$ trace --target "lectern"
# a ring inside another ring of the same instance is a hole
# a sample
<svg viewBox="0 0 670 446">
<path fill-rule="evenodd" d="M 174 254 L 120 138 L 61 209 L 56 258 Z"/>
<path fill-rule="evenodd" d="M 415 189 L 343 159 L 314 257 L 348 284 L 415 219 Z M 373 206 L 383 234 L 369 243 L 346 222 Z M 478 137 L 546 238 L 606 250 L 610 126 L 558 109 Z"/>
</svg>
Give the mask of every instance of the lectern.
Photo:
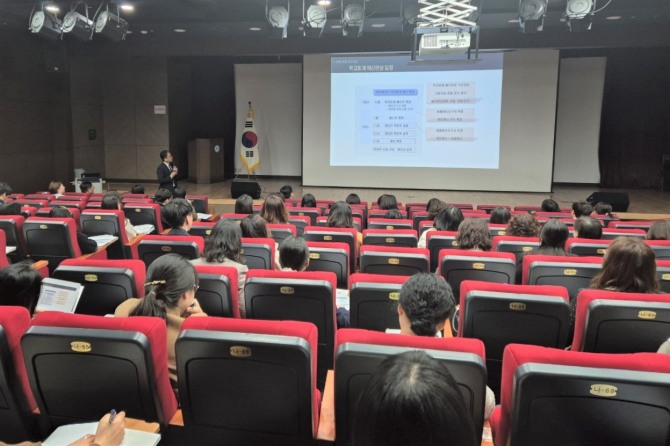
<svg viewBox="0 0 670 446">
<path fill-rule="evenodd" d="M 188 142 L 188 159 L 189 167 L 188 172 L 190 181 L 199 184 L 208 184 L 213 182 L 224 181 L 224 160 L 223 139 L 196 139 Z"/>
</svg>

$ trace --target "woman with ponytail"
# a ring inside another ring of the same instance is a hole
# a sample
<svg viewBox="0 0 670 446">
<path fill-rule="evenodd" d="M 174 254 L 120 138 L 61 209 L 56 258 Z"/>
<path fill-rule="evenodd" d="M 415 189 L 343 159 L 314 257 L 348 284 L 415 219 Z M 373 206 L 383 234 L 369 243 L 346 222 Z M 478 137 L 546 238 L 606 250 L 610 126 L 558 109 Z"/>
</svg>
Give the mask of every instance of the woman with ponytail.
<svg viewBox="0 0 670 446">
<path fill-rule="evenodd" d="M 454 314 L 456 304 L 450 285 L 440 277 L 434 274 L 426 273 L 420 273 L 412 276 L 401 286 L 398 309 L 400 333 L 405 335 L 426 336 L 438 336 L 448 338 L 453 337 L 450 321 Z M 493 391 L 487 387 L 485 409 L 485 419 L 489 418 L 495 406 L 495 397 Z"/>
<path fill-rule="evenodd" d="M 117 307 L 114 315 L 118 317 L 133 316 L 148 316 L 159 317 L 165 320 L 167 325 L 168 359 L 168 367 L 171 381 L 175 390 L 177 388 L 175 344 L 185 317 L 196 316 L 206 316 L 195 297 L 199 279 L 194 267 L 184 258 L 176 254 L 166 254 L 155 260 L 148 268 L 145 286 L 145 297 L 141 299 L 128 299 Z"/>
</svg>

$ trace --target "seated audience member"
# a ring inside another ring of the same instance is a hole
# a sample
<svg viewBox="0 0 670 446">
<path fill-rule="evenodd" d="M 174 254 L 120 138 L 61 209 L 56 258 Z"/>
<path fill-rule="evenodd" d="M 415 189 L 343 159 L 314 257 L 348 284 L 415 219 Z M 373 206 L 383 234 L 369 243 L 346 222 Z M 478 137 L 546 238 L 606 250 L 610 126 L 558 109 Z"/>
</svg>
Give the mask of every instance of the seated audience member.
<svg viewBox="0 0 670 446">
<path fill-rule="evenodd" d="M 272 238 L 271 232 L 268 228 L 265 220 L 258 215 L 251 214 L 240 221 L 240 228 L 242 233 L 242 237 L 249 238 Z M 279 261 L 279 252 L 278 245 L 275 241 L 274 269 L 278 270 L 282 268 Z"/>
<path fill-rule="evenodd" d="M 591 288 L 622 292 L 639 293 L 659 293 L 660 289 L 656 274 L 656 259 L 654 251 L 642 239 L 630 237 L 619 237 L 610 244 L 604 256 L 602 270 L 592 279 Z"/>
<path fill-rule="evenodd" d="M 234 213 L 239 214 L 253 214 L 253 201 L 252 197 L 246 194 L 243 194 L 237 198 L 235 204 Z"/>
<path fill-rule="evenodd" d="M 565 250 L 565 244 L 570 235 L 569 229 L 565 223 L 558 219 L 550 219 L 545 223 L 540 232 L 540 247 L 532 252 L 532 254 L 541 255 L 567 256 L 569 255 Z"/>
<path fill-rule="evenodd" d="M 183 188 L 179 187 L 175 187 L 172 193 L 172 197 L 175 198 L 177 198 L 186 199 L 186 195 L 187 191 Z"/>
<path fill-rule="evenodd" d="M 0 305 L 5 306 L 21 306 L 27 308 L 32 316 L 40 293 L 42 277 L 32 266 L 31 261 L 23 261 L 8 266 L 0 270 Z"/>
<path fill-rule="evenodd" d="M 118 196 L 118 193 L 114 194 L 105 194 L 102 200 L 101 205 L 101 209 L 116 210 L 121 210 L 121 203 Z M 124 226 L 128 239 L 134 239 L 138 234 L 129 220 L 124 217 L 123 220 Z"/>
<path fill-rule="evenodd" d="M 284 199 L 290 199 L 294 197 L 292 186 L 288 185 L 283 185 L 280 189 L 279 193 L 283 196 Z"/>
<path fill-rule="evenodd" d="M 162 211 L 162 216 L 171 228 L 169 232 L 165 235 L 174 236 L 186 236 L 190 234 L 188 232 L 191 228 L 194 220 L 193 215 L 194 213 L 192 205 L 185 199 L 178 198 L 165 205 Z"/>
<path fill-rule="evenodd" d="M 384 214 L 384 218 L 389 219 L 402 219 L 404 218 L 399 209 L 390 209 Z"/>
<path fill-rule="evenodd" d="M 612 216 L 612 208 L 611 204 L 604 202 L 600 202 L 595 205 L 594 210 L 597 215 L 601 215 Z"/>
<path fill-rule="evenodd" d="M 49 193 L 53 195 L 57 198 L 63 195 L 65 191 L 65 187 L 63 183 L 60 181 L 55 180 L 50 182 L 48 189 Z"/>
<path fill-rule="evenodd" d="M 91 194 L 94 192 L 92 183 L 89 181 L 84 181 L 80 183 L 80 189 L 81 193 Z"/>
<path fill-rule="evenodd" d="M 456 304 L 452 290 L 448 283 L 437 275 L 428 273 L 419 273 L 410 277 L 401 287 L 399 302 L 397 309 L 399 318 L 400 333 L 405 335 L 439 337 L 452 338 L 453 334 L 450 321 L 455 314 Z M 485 419 L 489 418 L 495 406 L 495 397 L 491 389 L 487 387 L 486 398 Z"/>
<path fill-rule="evenodd" d="M 572 204 L 572 213 L 575 218 L 586 217 L 590 216 L 593 212 L 593 206 L 589 203 L 585 201 L 579 201 Z"/>
<path fill-rule="evenodd" d="M 170 201 L 173 197 L 172 192 L 166 189 L 159 189 L 155 194 L 153 201 L 157 204 L 164 206 L 170 202 Z"/>
<path fill-rule="evenodd" d="M 490 251 L 492 244 L 492 242 L 489 229 L 485 220 L 483 219 L 465 219 L 460 225 L 458 229 L 458 233 L 455 240 L 459 246 L 459 249 L 479 251 Z"/>
<path fill-rule="evenodd" d="M 405 352 L 385 359 L 370 378 L 362 390 L 355 414 L 351 433 L 352 443 L 357 446 L 404 446 L 408 445 L 439 446 L 453 445 L 464 446 L 477 446 L 475 428 L 472 416 L 468 411 L 457 384 L 445 365 L 421 350 Z"/>
<path fill-rule="evenodd" d="M 541 204 L 541 208 L 542 212 L 560 212 L 560 207 L 558 203 L 554 200 L 552 199 L 544 199 Z"/>
<path fill-rule="evenodd" d="M 346 198 L 345 202 L 348 204 L 361 204 L 361 202 L 360 198 L 357 194 L 353 193 L 350 193 Z"/>
<path fill-rule="evenodd" d="M 238 303 L 241 316 L 245 317 L 244 285 L 248 268 L 245 263 L 242 253 L 242 246 L 241 242 L 242 232 L 239 225 L 235 221 L 228 219 L 221 219 L 216 224 L 209 235 L 205 240 L 205 246 L 201 257 L 197 259 L 191 260 L 191 264 L 219 264 L 236 268 L 238 272 Z"/>
<path fill-rule="evenodd" d="M 670 220 L 659 220 L 654 222 L 647 233 L 646 238 L 648 240 L 670 240 Z"/>
<path fill-rule="evenodd" d="M 304 271 L 309 264 L 309 249 L 304 239 L 300 237 L 289 236 L 283 240 L 279 247 L 279 258 L 282 271 Z"/>
<path fill-rule="evenodd" d="M 184 319 L 191 316 L 206 316 L 195 297 L 198 286 L 198 276 L 193 265 L 184 258 L 176 254 L 166 254 L 153 261 L 147 271 L 145 287 L 146 291 L 145 297 L 140 299 L 131 298 L 120 304 L 115 310 L 114 317 L 145 316 L 158 317 L 166 320 L 167 330 L 168 368 L 173 389 L 177 389 L 175 344 Z"/>
<path fill-rule="evenodd" d="M 448 206 L 441 210 L 435 217 L 433 223 L 433 227 L 426 230 L 420 236 L 417 247 L 422 248 L 426 248 L 426 240 L 427 232 L 436 230 L 441 231 L 457 231 L 459 226 L 464 219 L 461 209 L 453 206 Z"/>
<path fill-rule="evenodd" d="M 536 217 L 532 214 L 519 214 L 511 217 L 505 230 L 505 234 L 509 236 L 524 237 L 538 237 L 541 227 Z"/>
<path fill-rule="evenodd" d="M 341 201 L 337 201 L 331 206 L 326 225 L 327 227 L 342 228 L 354 228 L 353 221 L 353 216 L 350 205 Z M 355 252 L 356 258 L 358 258 L 359 250 L 363 240 L 362 232 L 356 231 Z"/>
<path fill-rule="evenodd" d="M 428 212 L 428 220 L 434 220 L 437 214 L 448 207 L 446 203 L 439 199 L 435 198 L 431 198 L 427 203 L 426 208 L 426 212 Z"/>
<path fill-rule="evenodd" d="M 0 205 L 5 204 L 13 191 L 9 184 L 5 182 L 0 182 Z"/>
<path fill-rule="evenodd" d="M 22 215 L 21 211 L 22 207 L 19 203 L 15 202 L 6 202 L 8 203 L 0 204 L 0 215 Z"/>
<path fill-rule="evenodd" d="M 301 207 L 309 207 L 311 208 L 316 207 L 317 204 L 314 195 L 308 193 L 308 194 L 303 195 L 301 202 Z"/>
<path fill-rule="evenodd" d="M 268 224 L 284 224 L 288 222 L 289 215 L 284 204 L 283 199 L 276 195 L 270 194 L 263 203 L 260 215 Z"/>
<path fill-rule="evenodd" d="M 96 252 L 98 247 L 96 242 L 92 240 L 87 236 L 83 233 L 77 231 L 77 242 L 79 246 L 80 250 L 82 254 L 88 254 Z M 73 216 L 67 208 L 63 207 L 57 207 L 50 210 L 49 215 L 50 218 L 73 218 Z"/>
<path fill-rule="evenodd" d="M 378 198 L 377 203 L 380 209 L 382 210 L 397 209 L 397 201 L 395 196 L 390 194 L 383 194 Z"/>
<path fill-rule="evenodd" d="M 601 239 L 602 235 L 602 224 L 597 219 L 590 217 L 581 217 L 575 221 L 574 227 L 574 231 L 575 237 L 587 239 Z"/>
<path fill-rule="evenodd" d="M 131 191 L 132 194 L 145 194 L 145 189 L 142 185 L 138 184 L 134 184 L 136 185 L 132 186 Z"/>
<path fill-rule="evenodd" d="M 665 354 L 670 356 L 670 339 L 668 339 L 662 344 L 661 345 L 658 350 L 657 353 Z"/>
<path fill-rule="evenodd" d="M 507 224 L 511 218 L 511 214 L 509 210 L 505 207 L 497 207 L 492 209 L 489 220 L 490 223 L 497 224 Z"/>
</svg>

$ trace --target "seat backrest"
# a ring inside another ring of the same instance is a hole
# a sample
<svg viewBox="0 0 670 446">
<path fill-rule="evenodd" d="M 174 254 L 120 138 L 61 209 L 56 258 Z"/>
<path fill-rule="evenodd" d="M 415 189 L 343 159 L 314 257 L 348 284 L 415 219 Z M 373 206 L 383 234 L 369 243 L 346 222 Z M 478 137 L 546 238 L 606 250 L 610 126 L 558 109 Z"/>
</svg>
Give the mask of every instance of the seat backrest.
<svg viewBox="0 0 670 446">
<path fill-rule="evenodd" d="M 627 293 L 593 289 L 584 289 L 578 294 L 575 318 L 575 336 L 573 340 L 573 350 L 601 353 L 619 353 L 656 352 L 658 348 L 670 335 L 670 295 L 660 294 Z"/>
<path fill-rule="evenodd" d="M 197 213 L 205 213 L 205 214 L 209 212 L 208 199 L 208 195 L 194 195 L 188 194 L 187 198 L 192 204 L 194 208 Z"/>
<path fill-rule="evenodd" d="M 484 407 L 486 387 L 486 372 L 484 347 L 481 341 L 475 339 L 453 338 L 441 338 L 397 335 L 358 329 L 339 329 L 337 335 L 335 361 L 335 411 L 337 444 L 351 444 L 350 432 L 359 397 L 365 385 L 380 363 L 387 357 L 404 352 L 410 349 L 420 349 L 445 364 L 456 381 L 467 408 L 472 414 L 477 434 L 480 442 L 484 416 Z"/>
<path fill-rule="evenodd" d="M 503 207 L 509 210 L 511 210 L 511 206 L 507 205 L 491 204 L 479 204 L 476 206 L 476 210 L 482 210 L 486 211 L 487 214 L 490 214 L 493 209 L 497 207 Z"/>
<path fill-rule="evenodd" d="M 33 319 L 31 327 L 21 340 L 31 386 L 42 416 L 48 419 L 52 428 L 64 424 L 86 421 L 97 421 L 102 413 L 108 412 L 110 407 L 123 408 L 129 417 L 160 423 L 164 428 L 177 410 L 177 403 L 168 376 L 167 353 L 167 330 L 165 321 L 159 318 L 147 317 L 136 317 L 118 318 L 50 312 L 43 312 Z"/>
<path fill-rule="evenodd" d="M 649 220 L 645 221 L 624 221 L 616 220 L 608 222 L 608 228 L 627 229 L 641 229 L 648 232 L 654 222 Z"/>
<path fill-rule="evenodd" d="M 199 258 L 204 248 L 204 242 L 201 236 L 178 236 L 156 235 L 149 235 L 142 238 L 136 246 L 137 250 L 138 258 L 144 262 L 147 267 L 160 256 L 170 253 L 178 254 L 190 260 Z"/>
<path fill-rule="evenodd" d="M 145 264 L 139 260 L 101 260 L 79 259 L 65 259 L 56 269 L 53 274 L 54 278 L 83 284 L 84 288 L 75 312 L 79 314 L 102 315 L 113 314 L 117 306 L 129 298 L 144 296 Z"/>
<path fill-rule="evenodd" d="M 188 318 L 184 323 L 176 345 L 179 391 L 185 430 L 192 444 L 245 444 L 312 445 L 318 426 L 318 391 L 316 387 L 317 328 L 311 323 L 288 321 L 269 321 L 215 318 Z"/>
<path fill-rule="evenodd" d="M 608 228 L 603 228 L 601 238 L 603 239 L 612 240 L 618 237 L 623 236 L 633 237 L 645 239 L 646 237 L 646 231 L 639 229 Z"/>
<path fill-rule="evenodd" d="M 30 325 L 30 315 L 27 309 L 23 307 L 3 306 L 0 310 L 0 440 L 15 443 L 29 440 L 37 440 L 39 436 L 35 417 L 33 410 L 37 407 L 28 381 L 23 354 L 20 343 L 21 338 Z"/>
<path fill-rule="evenodd" d="M 429 253 L 428 249 L 422 248 L 392 247 L 368 245 L 362 245 L 360 251 L 360 273 L 410 276 L 417 273 L 429 271 Z"/>
<path fill-rule="evenodd" d="M 188 231 L 190 235 L 202 237 L 204 240 L 210 235 L 212 230 L 216 223 L 212 222 L 193 222 L 192 228 Z"/>
<path fill-rule="evenodd" d="M 20 204 L 22 206 L 26 206 L 38 208 L 49 206 L 49 200 L 43 199 L 30 199 L 22 198 L 24 199 L 19 199 L 15 201 Z"/>
<path fill-rule="evenodd" d="M 523 273 L 522 284 L 537 285 L 556 285 L 563 286 L 567 289 L 571 300 L 575 299 L 579 291 L 584 288 L 588 288 L 593 277 L 599 272 L 602 267 L 602 257 L 575 257 L 557 256 L 531 255 L 523 257 Z"/>
<path fill-rule="evenodd" d="M 26 247 L 22 228 L 25 218 L 21 215 L 0 215 L 0 229 L 6 234 L 6 244 L 9 246 L 15 246 L 17 250 L 9 254 L 9 258 L 14 262 L 22 260 L 26 258 L 28 254 Z"/>
<path fill-rule="evenodd" d="M 319 360 L 319 382 L 325 382 L 325 374 L 332 366 L 334 337 L 336 329 L 335 314 L 335 303 L 336 281 L 335 275 L 330 272 L 307 272 L 252 270 L 247 273 L 247 278 L 244 288 L 246 315 L 247 319 L 287 320 L 294 320 L 314 323 L 318 328 Z"/>
<path fill-rule="evenodd" d="M 60 262 L 68 258 L 73 258 L 81 256 L 81 251 L 77 240 L 76 225 L 73 219 L 69 218 L 49 218 L 31 217 L 26 219 L 23 225 L 23 231 L 27 249 L 30 255 L 33 260 L 47 260 L 50 273 L 54 271 Z"/>
<path fill-rule="evenodd" d="M 0 269 L 9 266 L 9 262 L 7 258 L 6 251 L 7 244 L 6 243 L 6 237 L 5 232 L 0 230 Z"/>
<path fill-rule="evenodd" d="M 210 316 L 231 317 L 240 318 L 238 296 L 238 270 L 234 267 L 222 265 L 200 264 L 196 264 L 195 266 L 199 279 L 199 287 L 196 293 L 196 297 L 201 307 L 206 314 Z"/>
<path fill-rule="evenodd" d="M 387 328 L 400 329 L 397 309 L 400 291 L 403 283 L 407 280 L 409 276 L 401 276 L 357 273 L 351 275 L 349 282 L 350 316 L 351 327 L 384 332 Z"/>
<path fill-rule="evenodd" d="M 356 249 L 357 231 L 353 228 L 339 228 L 327 227 L 309 226 L 304 229 L 303 238 L 307 241 L 330 242 L 343 242 L 349 244 L 350 253 L 356 253 Z M 356 271 L 356 258 L 355 254 L 350 256 L 350 271 Z"/>
<path fill-rule="evenodd" d="M 164 231 L 161 218 L 161 209 L 160 205 L 153 203 L 132 203 L 125 203 L 123 206 L 123 211 L 125 215 L 131 222 L 133 226 L 148 224 L 154 225 L 155 233 L 161 234 Z"/>
<path fill-rule="evenodd" d="M 335 242 L 328 243 L 324 242 L 315 242 L 309 241 L 307 243 L 309 250 L 309 264 L 306 271 L 329 271 L 335 273 L 337 280 L 337 288 L 346 289 L 348 284 L 349 276 L 349 260 L 350 254 L 348 244 Z"/>
<path fill-rule="evenodd" d="M 369 218 L 367 226 L 368 229 L 385 229 L 389 230 L 396 229 L 413 229 L 413 224 L 412 220 L 408 219 L 399 219 L 377 218 Z"/>
<path fill-rule="evenodd" d="M 119 239 L 106 248 L 109 259 L 123 259 L 131 257 L 124 248 L 130 243 L 125 227 L 125 216 L 122 210 L 92 209 L 85 209 L 80 216 L 80 223 L 81 231 L 88 236 L 107 235 L 118 237 Z"/>
<path fill-rule="evenodd" d="M 249 269 L 266 269 L 270 270 L 274 269 L 276 242 L 271 238 L 246 238 L 242 237 L 242 254 L 244 255 L 246 264 Z"/>
<path fill-rule="evenodd" d="M 565 250 L 571 254 L 581 256 L 604 256 L 605 253 L 609 245 L 612 241 L 611 239 L 595 239 L 573 238 L 569 238 L 566 243 Z"/>
<path fill-rule="evenodd" d="M 439 252 L 443 249 L 459 249 L 456 241 L 457 231 L 439 231 L 430 231 L 426 233 L 426 246 L 429 250 L 430 254 L 430 270 L 433 271 L 437 270 Z"/>
<path fill-rule="evenodd" d="M 225 213 L 224 213 L 220 215 L 221 219 L 228 219 L 233 220 L 239 222 L 244 219 L 248 217 L 249 214 L 226 213 Z"/>
<path fill-rule="evenodd" d="M 488 223 L 487 222 L 487 226 L 489 230 L 490 235 L 492 238 L 502 236 L 506 236 L 506 230 L 507 226 L 506 224 Z M 471 217 L 464 217 L 467 218 L 473 218 Z"/>
<path fill-rule="evenodd" d="M 531 205 L 519 205 L 514 207 L 514 211 L 521 211 L 531 213 L 529 212 L 534 212 L 541 211 L 541 206 Z"/>
<path fill-rule="evenodd" d="M 459 300 L 461 282 L 465 280 L 475 280 L 499 283 L 514 284 L 516 275 L 516 259 L 514 254 L 505 252 L 490 252 L 463 250 L 443 249 L 439 254 L 437 274 L 443 277 L 451 285 L 455 298 Z"/>
<path fill-rule="evenodd" d="M 661 291 L 665 293 L 670 293 L 670 260 L 657 260 L 656 263 L 656 276 L 658 280 Z"/>
<path fill-rule="evenodd" d="M 317 217 L 324 215 L 320 207 L 312 207 L 314 208 L 306 207 L 288 207 L 287 210 L 290 216 L 304 216 L 309 217 L 311 226 L 315 226 Z"/>
<path fill-rule="evenodd" d="M 670 240 L 645 240 L 645 243 L 653 249 L 657 260 L 670 260 Z"/>
<path fill-rule="evenodd" d="M 601 354 L 570 351 L 528 345 L 510 344 L 504 352 L 501 404 L 492 418 L 495 444 L 530 445 L 604 445 L 608 444 L 652 446 L 669 444 L 670 437 L 670 358 L 665 355 L 650 353 L 622 354 Z"/>
<path fill-rule="evenodd" d="M 52 201 L 56 199 L 55 195 L 45 192 L 40 193 L 26 194 L 24 198 L 34 200 L 32 199 L 41 200 L 45 200 Z"/>
<path fill-rule="evenodd" d="M 459 336 L 480 339 L 485 343 L 487 355 L 488 385 L 499 396 L 503 351 L 505 346 L 511 343 L 520 343 L 559 348 L 566 348 L 571 327 L 570 300 L 566 289 L 560 286 L 516 285 L 465 280 L 461 283 L 459 321 L 458 328 Z"/>
<path fill-rule="evenodd" d="M 289 225 L 290 224 L 294 225 L 296 230 L 296 235 L 300 237 L 304 234 L 304 228 L 311 225 L 311 220 L 308 216 L 290 215 L 288 221 Z"/>
<path fill-rule="evenodd" d="M 268 229 L 271 233 L 273 239 L 279 244 L 286 238 L 290 236 L 296 236 L 297 231 L 294 225 L 286 223 L 287 224 L 267 224 Z"/>
<path fill-rule="evenodd" d="M 492 250 L 498 252 L 510 252 L 516 255 L 517 261 L 524 255 L 534 251 L 540 246 L 540 240 L 536 237 L 526 237 L 504 236 L 493 236 Z"/>
<path fill-rule="evenodd" d="M 367 229 L 363 231 L 363 245 L 388 246 L 415 248 L 417 247 L 418 240 L 417 233 L 414 229 Z"/>
</svg>

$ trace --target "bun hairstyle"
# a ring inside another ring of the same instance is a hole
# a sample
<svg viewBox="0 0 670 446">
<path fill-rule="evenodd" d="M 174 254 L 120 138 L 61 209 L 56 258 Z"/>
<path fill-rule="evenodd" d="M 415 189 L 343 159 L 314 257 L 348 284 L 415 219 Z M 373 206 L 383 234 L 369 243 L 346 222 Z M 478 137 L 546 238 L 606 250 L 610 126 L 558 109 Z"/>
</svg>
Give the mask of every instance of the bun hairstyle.
<svg viewBox="0 0 670 446">
<path fill-rule="evenodd" d="M 450 285 L 445 281 L 434 274 L 426 273 L 420 273 L 412 276 L 404 283 L 401 289 L 399 303 L 411 323 L 411 329 L 414 334 L 420 336 L 435 336 L 438 330 L 438 326 L 444 324 L 447 319 L 451 317 L 455 307 L 455 300 Z"/>
<path fill-rule="evenodd" d="M 167 310 L 178 307 L 179 301 L 185 292 L 193 290 L 199 281 L 194 266 L 183 257 L 176 254 L 167 254 L 159 257 L 148 268 L 145 286 L 145 297 L 141 299 L 137 307 L 131 312 L 129 316 L 152 316 L 167 319 Z"/>
</svg>

